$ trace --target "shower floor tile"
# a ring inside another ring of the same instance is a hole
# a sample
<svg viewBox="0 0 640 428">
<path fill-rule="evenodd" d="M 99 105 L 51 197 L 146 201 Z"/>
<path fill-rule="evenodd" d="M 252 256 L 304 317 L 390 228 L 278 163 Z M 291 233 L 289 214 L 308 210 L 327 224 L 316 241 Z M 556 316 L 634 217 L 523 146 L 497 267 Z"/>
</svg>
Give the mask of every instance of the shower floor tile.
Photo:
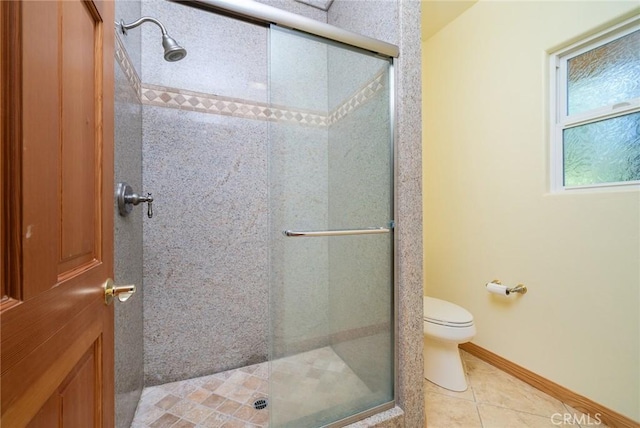
<svg viewBox="0 0 640 428">
<path fill-rule="evenodd" d="M 258 399 L 268 397 L 269 362 L 259 364 L 240 368 L 202 377 L 145 388 L 142 394 L 131 428 L 155 428 L 160 427 L 231 428 L 235 427 L 250 428 L 268 427 L 269 409 L 256 410 L 252 404 Z M 272 361 L 272 391 L 277 401 L 278 423 L 286 423 L 341 403 L 354 397 L 370 394 L 370 390 L 330 347 L 326 347 Z M 296 395 L 291 395 L 295 387 Z"/>
</svg>

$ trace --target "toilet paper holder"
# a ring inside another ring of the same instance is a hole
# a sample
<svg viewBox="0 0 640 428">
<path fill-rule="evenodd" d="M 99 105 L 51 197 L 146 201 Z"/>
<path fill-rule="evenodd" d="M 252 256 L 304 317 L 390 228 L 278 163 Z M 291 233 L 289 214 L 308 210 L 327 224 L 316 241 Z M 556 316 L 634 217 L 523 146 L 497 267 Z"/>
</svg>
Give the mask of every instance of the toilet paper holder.
<svg viewBox="0 0 640 428">
<path fill-rule="evenodd" d="M 524 284 L 518 283 L 515 287 L 509 288 L 507 288 L 506 292 L 506 296 L 512 293 L 518 293 L 523 295 L 527 293 L 527 288 Z M 490 282 L 495 284 L 502 285 L 501 281 L 499 279 L 495 279 Z"/>
</svg>

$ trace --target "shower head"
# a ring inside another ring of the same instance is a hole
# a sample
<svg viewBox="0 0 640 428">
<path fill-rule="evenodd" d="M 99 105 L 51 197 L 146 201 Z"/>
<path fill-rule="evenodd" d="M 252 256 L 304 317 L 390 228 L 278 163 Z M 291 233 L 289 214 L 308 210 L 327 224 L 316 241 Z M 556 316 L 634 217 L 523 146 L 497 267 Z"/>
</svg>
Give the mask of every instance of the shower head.
<svg viewBox="0 0 640 428">
<path fill-rule="evenodd" d="M 184 58 L 187 53 L 185 49 L 178 44 L 176 40 L 164 33 L 162 39 L 162 44 L 164 48 L 164 58 L 166 61 L 173 62 L 178 61 Z"/>
<path fill-rule="evenodd" d="M 135 28 L 145 22 L 152 22 L 160 27 L 162 34 L 162 43 L 164 50 L 164 58 L 166 61 L 173 62 L 183 59 L 187 53 L 186 49 L 179 45 L 177 41 L 170 36 L 168 34 L 163 24 L 153 17 L 141 17 L 141 18 L 129 24 L 125 24 L 123 20 L 116 24 L 124 35 L 127 35 L 127 30 Z"/>
</svg>

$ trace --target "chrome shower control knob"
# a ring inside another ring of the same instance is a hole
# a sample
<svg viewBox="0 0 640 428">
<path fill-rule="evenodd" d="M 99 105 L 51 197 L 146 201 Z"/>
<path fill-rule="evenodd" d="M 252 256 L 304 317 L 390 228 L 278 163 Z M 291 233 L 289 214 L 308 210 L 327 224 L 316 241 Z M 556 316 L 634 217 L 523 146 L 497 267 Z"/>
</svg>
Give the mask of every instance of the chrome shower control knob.
<svg viewBox="0 0 640 428">
<path fill-rule="evenodd" d="M 148 213 L 147 211 L 148 218 L 152 218 L 153 216 L 153 210 L 152 206 L 153 200 L 152 195 L 151 193 L 147 193 L 147 199 Z"/>
<path fill-rule="evenodd" d="M 151 197 L 151 193 L 148 193 L 148 196 L 141 196 L 137 194 L 133 193 L 129 194 L 124 194 L 124 199 L 125 203 L 136 205 L 140 203 L 148 202 L 153 202 L 153 198 Z"/>
<path fill-rule="evenodd" d="M 134 193 L 131 186 L 125 182 L 118 183 L 116 193 L 116 197 L 120 215 L 126 216 L 133 210 L 133 206 L 146 202 L 148 205 L 148 210 L 147 214 L 149 218 L 152 218 L 153 214 L 152 204 L 153 198 L 151 193 L 147 193 L 147 196 L 142 196 Z"/>
</svg>

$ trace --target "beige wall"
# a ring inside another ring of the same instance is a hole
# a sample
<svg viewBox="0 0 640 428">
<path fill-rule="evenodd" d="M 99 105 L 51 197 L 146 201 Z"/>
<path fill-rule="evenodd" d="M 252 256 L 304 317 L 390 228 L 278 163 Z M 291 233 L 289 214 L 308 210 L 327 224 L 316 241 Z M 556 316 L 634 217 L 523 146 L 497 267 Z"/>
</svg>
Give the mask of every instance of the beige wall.
<svg viewBox="0 0 640 428">
<path fill-rule="evenodd" d="M 547 135 L 548 72 L 547 53 L 607 24 L 638 13 L 638 2 L 567 2 L 481 1 L 423 43 L 423 150 L 425 294 L 458 303 L 473 313 L 478 327 L 475 343 L 572 390 L 636 420 L 640 420 L 640 192 L 636 190 L 559 195 L 549 194 L 548 140 Z M 488 294 L 483 284 L 498 277 L 506 284 L 526 283 L 529 294 L 507 298 Z"/>
</svg>

